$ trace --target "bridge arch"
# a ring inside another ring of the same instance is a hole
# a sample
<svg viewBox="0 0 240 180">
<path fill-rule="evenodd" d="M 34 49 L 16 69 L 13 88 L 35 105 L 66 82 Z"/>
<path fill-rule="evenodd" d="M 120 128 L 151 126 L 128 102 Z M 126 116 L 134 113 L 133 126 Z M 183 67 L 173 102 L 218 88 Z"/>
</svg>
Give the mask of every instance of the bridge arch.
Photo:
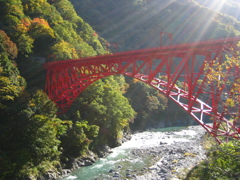
<svg viewBox="0 0 240 180">
<path fill-rule="evenodd" d="M 141 50 L 131 51 L 100 56 L 56 62 L 47 63 L 43 66 L 47 70 L 46 77 L 46 91 L 48 95 L 59 107 L 64 112 L 67 110 L 78 95 L 91 84 L 98 80 L 111 75 L 121 74 L 135 78 L 151 86 L 167 96 L 180 106 L 186 111 L 208 132 L 215 137 L 219 143 L 219 136 L 233 137 L 239 139 L 240 137 L 240 128 L 229 122 L 226 117 L 228 112 L 219 112 L 217 106 L 222 100 L 216 92 L 220 93 L 217 89 L 212 92 L 207 92 L 211 94 L 211 103 L 205 102 L 199 99 L 207 85 L 207 80 L 206 76 L 209 72 L 203 71 L 206 64 L 212 65 L 215 60 L 222 62 L 226 53 L 234 53 L 233 50 L 237 48 L 237 43 L 240 38 L 228 38 L 226 39 L 220 39 L 209 41 L 181 44 Z M 204 122 L 204 114 L 215 119 L 211 125 Z M 184 82 L 186 90 L 182 89 L 176 85 L 177 81 Z M 159 75 L 165 78 L 159 78 Z"/>
</svg>

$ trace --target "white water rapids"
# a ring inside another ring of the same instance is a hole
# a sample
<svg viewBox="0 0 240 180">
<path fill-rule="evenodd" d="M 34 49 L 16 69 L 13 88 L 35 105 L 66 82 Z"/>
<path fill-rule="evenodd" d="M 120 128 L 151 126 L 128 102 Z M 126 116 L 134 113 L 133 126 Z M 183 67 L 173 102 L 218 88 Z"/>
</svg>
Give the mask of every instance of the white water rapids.
<svg viewBox="0 0 240 180">
<path fill-rule="evenodd" d="M 72 171 L 71 175 L 61 178 L 63 180 L 68 180 L 72 179 L 79 180 L 88 180 L 129 179 L 148 180 L 167 179 L 177 179 L 181 176 L 184 176 L 182 172 L 183 170 L 187 172 L 190 168 L 194 166 L 200 161 L 205 158 L 205 152 L 200 144 L 201 138 L 206 131 L 200 126 L 192 126 L 187 128 L 182 127 L 166 128 L 143 132 L 134 134 L 131 139 L 120 146 L 112 149 L 113 152 L 106 157 L 100 159 L 93 165 L 85 167 L 81 167 L 80 169 Z"/>
</svg>

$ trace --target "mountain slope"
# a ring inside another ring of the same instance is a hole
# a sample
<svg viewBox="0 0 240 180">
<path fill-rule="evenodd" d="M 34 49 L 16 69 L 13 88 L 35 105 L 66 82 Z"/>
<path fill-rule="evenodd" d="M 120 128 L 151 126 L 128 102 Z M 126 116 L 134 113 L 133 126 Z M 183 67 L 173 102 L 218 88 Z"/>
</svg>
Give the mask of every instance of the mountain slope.
<svg viewBox="0 0 240 180">
<path fill-rule="evenodd" d="M 225 0 L 220 1 L 216 1 L 200 0 L 196 0 L 198 3 L 205 7 L 209 7 L 207 8 L 212 9 L 220 13 L 225 14 L 231 16 L 239 21 L 240 19 L 240 2 L 237 0 L 229 0 L 225 1 Z"/>
<path fill-rule="evenodd" d="M 71 0 L 78 14 L 85 20 L 93 26 L 100 35 L 107 39 L 112 43 L 118 43 L 121 50 L 138 49 L 147 47 L 158 46 L 160 37 L 159 36 L 160 32 L 173 33 L 173 43 L 201 40 L 222 37 L 233 36 L 239 33 L 240 28 L 240 23 L 236 20 L 199 5 L 197 2 L 193 1 L 182 0 L 178 1 L 174 0 L 154 0 L 150 1 L 144 0 L 118 0 L 120 1 L 109 0 L 101 1 L 93 0 L 85 1 Z M 167 38 L 165 37 L 165 44 L 169 43 Z M 229 27 L 229 24 L 234 24 L 234 26 Z"/>
<path fill-rule="evenodd" d="M 0 0 L 0 140 L 0 179 L 34 179 L 50 170 L 56 174 L 61 165 L 61 158 L 64 159 L 62 152 L 68 150 L 62 145 L 65 141 L 59 138 L 63 136 L 77 141 L 75 151 L 83 153 L 87 150 L 91 141 L 98 134 L 98 128 L 94 125 L 90 125 L 86 122 L 76 123 L 81 119 L 75 119 L 74 123 L 70 118 L 66 121 L 57 118 L 57 106 L 48 97 L 43 91 L 45 79 L 45 73 L 40 63 L 47 59 L 49 54 L 57 57 L 53 60 L 60 60 L 72 58 L 77 58 L 81 56 L 90 56 L 107 53 L 102 44 L 106 41 L 98 36 L 94 35 L 95 32 L 90 25 L 85 22 L 76 13 L 68 0 Z M 67 130 L 72 132 L 76 130 L 75 134 L 67 134 Z M 73 156 L 69 152 L 67 156 Z"/>
<path fill-rule="evenodd" d="M 76 58 L 80 56 L 89 56 L 106 53 L 100 41 L 101 38 L 93 35 L 95 32 L 90 25 L 83 21 L 83 19 L 77 15 L 71 3 L 67 0 L 60 0 L 56 1 L 52 0 L 47 1 L 47 0 L 38 1 L 34 0 L 9 0 L 11 1 L 1 0 L 0 3 L 0 11 L 1 29 L 6 32 L 9 37 L 16 43 L 19 51 L 20 59 L 22 54 L 25 57 L 30 55 L 46 56 L 50 54 L 55 54 L 59 60 L 64 59 Z M 81 55 L 76 51 L 81 52 Z"/>
</svg>

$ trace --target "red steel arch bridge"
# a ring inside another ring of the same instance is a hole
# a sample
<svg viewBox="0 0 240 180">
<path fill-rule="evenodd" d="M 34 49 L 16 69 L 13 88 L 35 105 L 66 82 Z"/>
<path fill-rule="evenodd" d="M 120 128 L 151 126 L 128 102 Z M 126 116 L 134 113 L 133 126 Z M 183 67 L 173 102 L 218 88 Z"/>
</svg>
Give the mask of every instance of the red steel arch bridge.
<svg viewBox="0 0 240 180">
<path fill-rule="evenodd" d="M 117 75 L 121 74 L 135 78 L 148 84 L 167 96 L 175 102 L 191 115 L 202 127 L 219 141 L 219 136 L 222 136 L 240 139 L 240 129 L 239 125 L 240 113 L 240 106 L 236 107 L 235 114 L 237 117 L 238 124 L 229 121 L 228 119 L 230 112 L 219 106 L 223 100 L 222 94 L 228 95 L 230 91 L 228 86 L 228 92 L 224 92 L 224 87 L 218 89 L 213 85 L 209 85 L 206 75 L 211 72 L 204 69 L 206 65 L 211 66 L 214 61 L 223 62 L 227 53 L 229 56 L 236 56 L 238 48 L 237 45 L 240 40 L 240 36 L 203 41 L 171 45 L 145 49 L 129 51 L 91 57 L 51 62 L 44 64 L 46 71 L 46 85 L 45 90 L 48 95 L 58 106 L 62 113 L 66 112 L 78 95 L 91 84 L 100 79 L 112 75 Z M 236 67 L 230 71 L 234 76 L 239 78 L 240 74 L 240 67 Z M 211 123 L 205 123 L 206 119 L 211 119 Z"/>
</svg>

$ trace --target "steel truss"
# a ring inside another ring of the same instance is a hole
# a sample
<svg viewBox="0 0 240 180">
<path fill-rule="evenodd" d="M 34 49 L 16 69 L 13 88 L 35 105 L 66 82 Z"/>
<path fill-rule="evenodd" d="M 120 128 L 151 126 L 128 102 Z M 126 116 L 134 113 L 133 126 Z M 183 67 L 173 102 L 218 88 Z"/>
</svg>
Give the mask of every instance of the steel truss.
<svg viewBox="0 0 240 180">
<path fill-rule="evenodd" d="M 203 70 L 206 65 L 211 66 L 214 61 L 223 62 L 226 54 L 236 55 L 238 41 L 240 41 L 240 37 L 235 37 L 231 38 L 225 38 L 208 41 L 180 44 L 147 49 L 123 52 L 100 56 L 70 60 L 54 62 L 44 64 L 44 68 L 47 70 L 46 77 L 46 92 L 50 98 L 57 104 L 64 114 L 81 92 L 94 82 L 110 75 L 117 75 L 121 74 L 135 78 L 148 84 L 155 88 L 170 98 L 186 111 L 220 143 L 219 136 L 225 136 L 227 140 L 230 137 L 240 139 L 240 127 L 233 123 L 229 122 L 227 118 L 231 112 L 220 106 L 222 102 L 221 94 L 230 92 L 231 87 L 224 86 L 219 90 L 214 88 L 214 84 L 209 85 L 206 76 L 210 71 Z M 235 76 L 239 76 L 240 70 L 236 67 L 234 71 L 230 70 Z M 240 108 L 238 107 L 238 118 L 240 118 L 239 112 Z M 206 123 L 210 118 L 211 124 Z"/>
</svg>

